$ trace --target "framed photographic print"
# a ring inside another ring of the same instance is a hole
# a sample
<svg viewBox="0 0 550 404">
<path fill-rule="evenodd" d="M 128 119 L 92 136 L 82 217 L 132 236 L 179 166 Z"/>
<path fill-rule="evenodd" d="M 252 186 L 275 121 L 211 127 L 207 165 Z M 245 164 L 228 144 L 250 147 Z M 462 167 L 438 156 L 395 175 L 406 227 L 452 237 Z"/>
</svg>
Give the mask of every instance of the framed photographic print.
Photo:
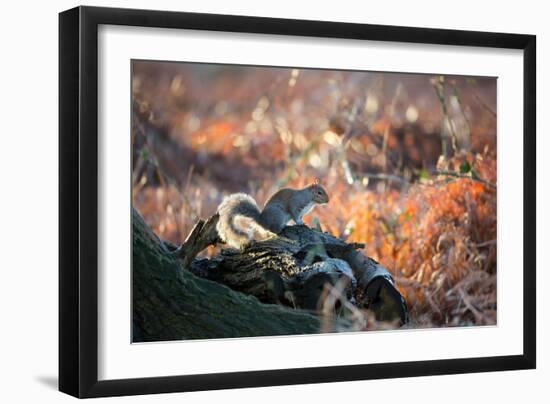
<svg viewBox="0 0 550 404">
<path fill-rule="evenodd" d="M 536 359 L 535 322 L 535 36 L 525 35 L 157 11 L 80 7 L 60 13 L 60 262 L 59 389 L 78 398 L 535 368 Z"/>
</svg>

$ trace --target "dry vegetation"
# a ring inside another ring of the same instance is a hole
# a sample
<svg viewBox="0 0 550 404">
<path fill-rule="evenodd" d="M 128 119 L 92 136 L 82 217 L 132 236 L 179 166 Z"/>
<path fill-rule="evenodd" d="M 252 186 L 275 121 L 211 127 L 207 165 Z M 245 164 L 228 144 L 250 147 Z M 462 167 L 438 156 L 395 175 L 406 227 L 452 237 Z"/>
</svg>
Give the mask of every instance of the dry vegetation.
<svg viewBox="0 0 550 404">
<path fill-rule="evenodd" d="M 309 224 L 320 223 L 323 229 L 347 239 L 366 244 L 365 253 L 379 261 L 391 271 L 409 306 L 413 327 L 496 324 L 496 108 L 496 81 L 492 79 L 436 76 L 243 67 L 189 64 L 135 62 L 133 80 L 133 203 L 160 238 L 176 242 L 183 240 L 198 218 L 212 215 L 225 194 L 238 191 L 249 192 L 261 204 L 277 189 L 284 186 L 300 187 L 319 177 L 332 198 L 330 203 L 317 209 L 305 219 Z"/>
</svg>

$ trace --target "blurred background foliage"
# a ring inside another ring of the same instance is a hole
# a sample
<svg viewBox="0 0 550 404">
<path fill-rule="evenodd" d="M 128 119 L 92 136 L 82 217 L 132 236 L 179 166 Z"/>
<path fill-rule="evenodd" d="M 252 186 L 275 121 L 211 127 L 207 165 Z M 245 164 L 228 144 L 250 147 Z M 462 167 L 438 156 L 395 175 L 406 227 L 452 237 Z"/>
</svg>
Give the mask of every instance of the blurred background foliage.
<svg viewBox="0 0 550 404">
<path fill-rule="evenodd" d="M 365 253 L 379 261 L 390 270 L 409 305 L 413 327 L 496 324 L 496 78 L 256 67 L 226 65 L 133 61 L 132 100 L 133 203 L 153 230 L 162 238 L 177 244 L 184 240 L 198 218 L 212 215 L 225 195 L 238 191 L 250 193 L 261 206 L 273 192 L 282 187 L 302 187 L 319 177 L 331 198 L 330 203 L 315 210 L 305 218 L 308 225 L 319 223 L 324 230 L 351 241 L 366 243 Z M 211 248 L 203 254 L 213 254 L 216 250 Z"/>
</svg>

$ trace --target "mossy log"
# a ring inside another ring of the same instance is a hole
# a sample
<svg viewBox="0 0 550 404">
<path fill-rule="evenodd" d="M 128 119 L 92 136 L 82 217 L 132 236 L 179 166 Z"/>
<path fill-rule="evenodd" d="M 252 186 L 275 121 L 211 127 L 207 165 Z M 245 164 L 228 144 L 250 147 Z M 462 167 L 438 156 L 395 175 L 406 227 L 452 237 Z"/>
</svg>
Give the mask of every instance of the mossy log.
<svg viewBox="0 0 550 404">
<path fill-rule="evenodd" d="M 273 304 L 263 304 L 256 297 L 238 292 L 216 282 L 199 278 L 183 268 L 182 263 L 149 228 L 138 213 L 132 208 L 133 246 L 132 274 L 133 328 L 133 342 L 190 339 L 199 339 L 319 333 L 321 326 L 319 317 L 304 311 Z"/>
<path fill-rule="evenodd" d="M 376 321 L 391 322 L 397 325 L 405 324 L 408 320 L 407 306 L 388 271 L 378 263 L 358 251 L 363 245 L 355 243 L 348 243 L 329 234 L 303 225 L 288 226 L 276 237 L 251 244 L 242 250 L 226 249 L 212 258 L 196 258 L 197 254 L 209 245 L 215 245 L 220 241 L 216 231 L 217 215 L 198 222 L 183 244 L 178 247 L 162 241 L 149 229 L 137 212 L 133 210 L 133 341 L 147 341 L 220 338 L 271 335 L 305 334 L 363 329 L 368 325 L 357 319 L 358 309 L 367 309 L 374 313 Z"/>
<path fill-rule="evenodd" d="M 408 313 L 405 300 L 397 289 L 389 272 L 376 261 L 362 254 L 358 249 L 365 246 L 357 243 L 348 243 L 327 233 L 302 225 L 286 226 L 278 236 L 264 241 L 254 242 L 242 250 L 228 249 L 222 250 L 221 254 L 211 259 L 194 259 L 188 269 L 197 275 L 229 286 L 233 289 L 255 296 L 264 303 L 275 303 L 312 311 L 320 314 L 327 309 L 326 301 L 328 297 L 327 285 L 340 295 L 333 308 L 337 310 L 344 300 L 359 309 L 370 309 L 377 321 L 394 322 L 400 325 L 408 323 Z M 208 220 L 214 227 L 217 216 Z"/>
</svg>

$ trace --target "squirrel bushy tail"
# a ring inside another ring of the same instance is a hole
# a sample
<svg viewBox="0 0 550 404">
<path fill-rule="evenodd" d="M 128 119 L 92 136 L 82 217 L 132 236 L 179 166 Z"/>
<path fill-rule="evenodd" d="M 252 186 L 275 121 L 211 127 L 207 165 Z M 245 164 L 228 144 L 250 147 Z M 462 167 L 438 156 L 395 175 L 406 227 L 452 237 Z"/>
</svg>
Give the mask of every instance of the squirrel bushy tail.
<svg viewBox="0 0 550 404">
<path fill-rule="evenodd" d="M 255 235 L 259 233 L 263 239 L 273 233 L 259 225 L 261 212 L 255 200 L 249 195 L 242 193 L 236 193 L 228 196 L 224 198 L 218 209 L 219 218 L 216 229 L 221 239 L 227 244 L 239 249 L 248 244 L 251 240 L 255 239 Z"/>
</svg>

